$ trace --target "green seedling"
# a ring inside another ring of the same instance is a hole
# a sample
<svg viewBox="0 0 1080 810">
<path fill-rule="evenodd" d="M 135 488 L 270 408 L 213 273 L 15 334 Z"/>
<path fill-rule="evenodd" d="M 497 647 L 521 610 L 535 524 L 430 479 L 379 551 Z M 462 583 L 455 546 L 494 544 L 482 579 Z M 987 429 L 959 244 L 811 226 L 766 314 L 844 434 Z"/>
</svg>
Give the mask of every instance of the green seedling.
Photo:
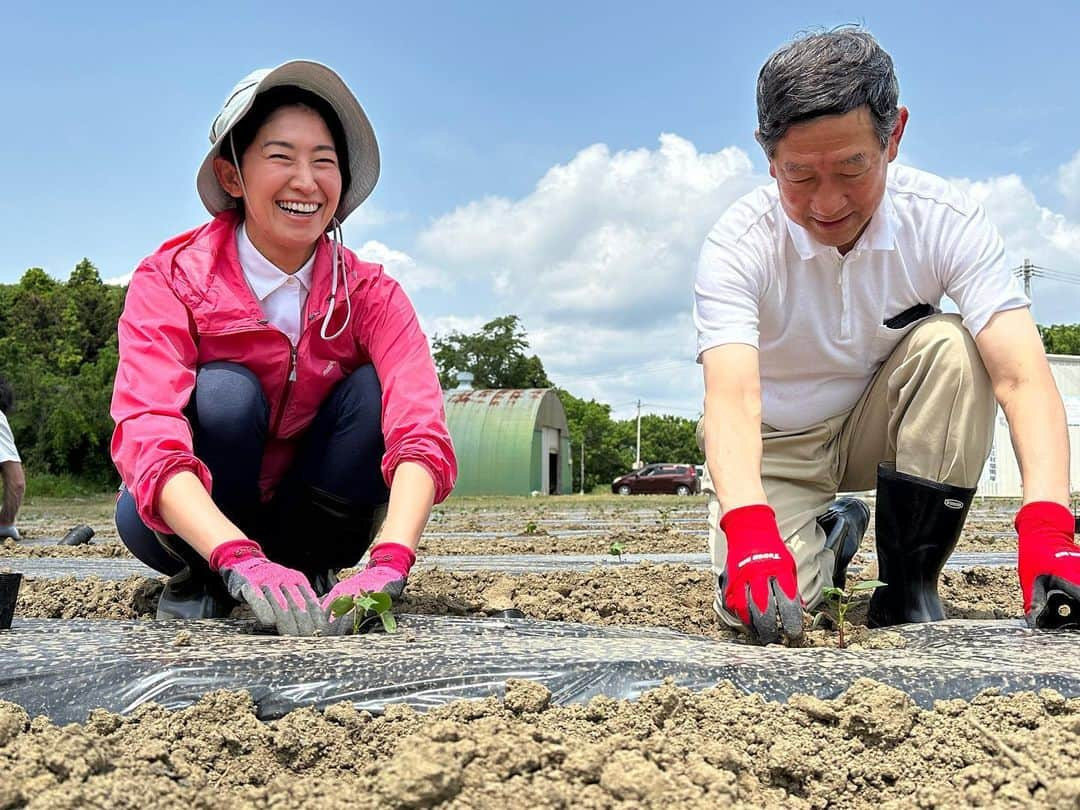
<svg viewBox="0 0 1080 810">
<path fill-rule="evenodd" d="M 378 618 L 387 633 L 395 633 L 397 628 L 396 620 L 391 611 L 392 599 L 388 594 L 381 592 L 361 592 L 358 596 L 344 595 L 337 598 L 332 602 L 330 607 L 332 616 L 338 618 L 345 616 L 351 611 L 353 615 L 353 634 L 359 633 L 362 626 L 369 621 Z"/>
<path fill-rule="evenodd" d="M 817 627 L 825 617 L 833 619 L 837 622 L 839 637 L 838 647 L 842 649 L 846 647 L 844 628 L 846 615 L 855 602 L 862 597 L 869 596 L 877 587 L 885 587 L 887 583 L 877 580 L 870 580 L 857 583 L 849 589 L 844 589 L 830 586 L 823 589 L 823 596 L 828 606 L 817 613 L 812 626 Z"/>
<path fill-rule="evenodd" d="M 528 535 L 534 535 L 539 531 L 539 527 L 536 521 L 530 520 L 526 523 L 523 534 Z"/>
<path fill-rule="evenodd" d="M 621 541 L 618 540 L 611 543 L 608 550 L 608 553 L 613 556 L 617 557 L 620 562 L 625 549 L 625 544 Z"/>
<path fill-rule="evenodd" d="M 672 507 L 664 507 L 662 506 L 657 508 L 658 517 L 661 528 L 666 529 L 670 528 L 671 525 L 670 520 L 672 512 Z"/>
</svg>

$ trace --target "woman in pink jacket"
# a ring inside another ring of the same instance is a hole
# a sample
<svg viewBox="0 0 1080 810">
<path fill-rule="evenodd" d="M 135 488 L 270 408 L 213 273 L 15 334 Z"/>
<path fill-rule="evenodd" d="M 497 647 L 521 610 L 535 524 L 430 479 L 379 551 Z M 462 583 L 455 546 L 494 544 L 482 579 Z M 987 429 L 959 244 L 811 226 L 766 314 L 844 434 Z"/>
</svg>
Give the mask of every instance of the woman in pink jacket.
<svg viewBox="0 0 1080 810">
<path fill-rule="evenodd" d="M 442 395 L 427 343 L 408 297 L 380 266 L 363 262 L 342 245 L 340 223 L 369 195 L 379 176 L 379 155 L 374 133 L 357 99 L 333 71 L 314 62 L 294 61 L 248 75 L 236 86 L 210 128 L 211 148 L 198 172 L 197 189 L 213 220 L 170 240 L 140 264 L 132 277 L 119 327 L 120 357 L 111 410 L 116 423 L 111 453 L 124 482 L 115 516 L 122 540 L 140 560 L 169 576 L 157 617 L 209 618 L 227 615 L 236 600 L 246 601 L 260 620 L 289 635 L 348 632 L 352 621 L 331 619 L 327 606 L 339 595 L 378 591 L 400 596 L 432 505 L 448 496 L 457 468 L 444 416 Z M 379 531 L 364 570 L 338 583 L 335 572 L 359 561 Z"/>
</svg>

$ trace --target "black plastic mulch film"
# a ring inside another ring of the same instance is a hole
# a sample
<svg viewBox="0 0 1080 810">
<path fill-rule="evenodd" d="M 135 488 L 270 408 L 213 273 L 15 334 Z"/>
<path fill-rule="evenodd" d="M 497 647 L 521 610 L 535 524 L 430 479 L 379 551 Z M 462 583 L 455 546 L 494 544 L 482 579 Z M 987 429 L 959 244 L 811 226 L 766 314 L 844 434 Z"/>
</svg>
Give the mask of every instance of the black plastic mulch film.
<svg viewBox="0 0 1080 810">
<path fill-rule="evenodd" d="M 702 553 L 659 553 L 655 554 L 624 554 L 620 561 L 611 556 L 585 555 L 542 555 L 536 554 L 471 556 L 461 555 L 426 555 L 417 562 L 418 569 L 439 567 L 461 571 L 484 570 L 507 574 L 584 571 L 597 567 L 627 566 L 645 562 L 660 564 L 682 564 L 701 569 L 709 568 L 709 555 Z M 34 578 L 84 577 L 94 576 L 104 579 L 121 579 L 131 575 L 157 577 L 162 576 L 136 560 L 129 558 L 63 557 L 0 557 L 0 570 L 8 568 Z M 1016 552 L 958 552 L 953 554 L 946 566 L 951 569 L 979 566 L 1016 566 Z M 866 553 L 857 557 L 852 572 L 859 570 L 859 560 L 872 560 L 874 555 Z"/>
<path fill-rule="evenodd" d="M 165 622 L 16 619 L 11 630 L 0 632 L 0 699 L 17 702 L 33 715 L 44 714 L 57 723 L 83 722 L 94 707 L 125 713 L 150 700 L 171 708 L 188 706 L 213 689 L 246 689 L 252 694 L 262 718 L 275 718 L 299 706 L 324 706 L 344 700 L 373 711 L 401 701 L 421 709 L 456 699 L 501 695 L 506 678 L 526 678 L 545 683 L 557 703 L 583 702 L 597 694 L 632 699 L 667 678 L 690 688 L 706 688 L 726 679 L 769 700 L 783 700 L 795 692 L 833 698 L 864 675 L 900 688 L 925 708 L 941 698 L 970 698 L 989 686 L 1009 692 L 1050 687 L 1067 696 L 1080 696 L 1080 636 L 1075 632 L 1034 632 L 1018 621 L 953 621 L 897 628 L 907 643 L 900 649 L 867 650 L 764 648 L 642 627 L 603 628 L 577 624 L 514 619 L 407 616 L 399 617 L 399 633 L 305 639 L 253 634 L 251 623 L 240 621 Z M 175 645 L 180 630 L 190 631 L 190 639 Z"/>
</svg>

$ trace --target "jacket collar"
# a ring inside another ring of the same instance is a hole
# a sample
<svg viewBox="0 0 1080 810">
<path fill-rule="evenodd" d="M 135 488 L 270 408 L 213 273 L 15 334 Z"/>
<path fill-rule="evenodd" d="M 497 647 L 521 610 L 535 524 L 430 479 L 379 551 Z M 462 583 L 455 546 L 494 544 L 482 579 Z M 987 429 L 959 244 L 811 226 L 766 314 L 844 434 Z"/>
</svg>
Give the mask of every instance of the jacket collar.
<svg viewBox="0 0 1080 810">
<path fill-rule="evenodd" d="M 238 258 L 247 280 L 256 297 L 262 302 L 294 276 L 308 292 L 311 288 L 312 272 L 315 261 L 315 252 L 299 270 L 292 274 L 286 273 L 276 266 L 260 252 L 251 241 L 247 233 L 245 224 L 241 224 L 236 231 Z"/>
<path fill-rule="evenodd" d="M 864 231 L 855 244 L 855 250 L 891 251 L 896 249 L 897 214 L 886 185 L 882 199 Z M 807 230 L 789 218 L 778 198 L 777 205 L 782 216 L 793 244 L 801 259 L 807 261 L 823 253 L 836 250 L 834 247 L 822 244 L 815 240 Z"/>
</svg>

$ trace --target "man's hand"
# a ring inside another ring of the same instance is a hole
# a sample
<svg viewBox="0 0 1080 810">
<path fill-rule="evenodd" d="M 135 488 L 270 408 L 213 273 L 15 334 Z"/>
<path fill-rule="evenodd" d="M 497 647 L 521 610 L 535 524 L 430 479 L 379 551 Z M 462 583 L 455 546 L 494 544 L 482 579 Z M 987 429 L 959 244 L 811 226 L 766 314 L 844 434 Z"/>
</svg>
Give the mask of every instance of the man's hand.
<svg viewBox="0 0 1080 810">
<path fill-rule="evenodd" d="M 317 597 L 304 573 L 274 563 L 267 558 L 257 542 L 243 538 L 221 544 L 212 551 L 209 562 L 211 569 L 221 574 L 231 595 L 249 605 L 260 622 L 277 627 L 279 634 L 310 636 L 324 633 L 328 627 Z"/>
<path fill-rule="evenodd" d="M 741 507 L 730 511 L 721 518 L 720 525 L 727 539 L 727 560 L 721 580 L 723 606 L 740 620 L 754 638 L 764 644 L 776 642 L 784 636 L 790 639 L 801 638 L 803 631 L 803 611 L 798 589 L 795 561 L 780 536 L 773 510 L 766 504 Z"/>
<path fill-rule="evenodd" d="M 1019 577 L 1023 595 L 1025 615 L 1029 626 L 1044 628 L 1080 628 L 1080 548 L 1074 541 L 1074 518 L 1067 508 L 1056 502 L 1042 501 L 1029 503 L 1020 509 L 1014 522 L 1019 537 L 1018 558 Z"/>
<path fill-rule="evenodd" d="M 384 541 L 370 550 L 368 564 L 363 570 L 340 582 L 323 598 L 322 603 L 326 616 L 330 617 L 330 607 L 335 599 L 346 595 L 356 597 L 362 593 L 385 592 L 395 601 L 399 598 L 406 584 L 408 575 L 415 560 L 415 553 L 405 545 Z M 330 634 L 341 635 L 351 632 L 354 625 L 352 619 L 343 616 L 336 618 L 328 618 Z"/>
<path fill-rule="evenodd" d="M 22 542 L 22 537 L 15 525 L 0 525 L 0 539 L 9 538 L 17 542 Z"/>
</svg>

